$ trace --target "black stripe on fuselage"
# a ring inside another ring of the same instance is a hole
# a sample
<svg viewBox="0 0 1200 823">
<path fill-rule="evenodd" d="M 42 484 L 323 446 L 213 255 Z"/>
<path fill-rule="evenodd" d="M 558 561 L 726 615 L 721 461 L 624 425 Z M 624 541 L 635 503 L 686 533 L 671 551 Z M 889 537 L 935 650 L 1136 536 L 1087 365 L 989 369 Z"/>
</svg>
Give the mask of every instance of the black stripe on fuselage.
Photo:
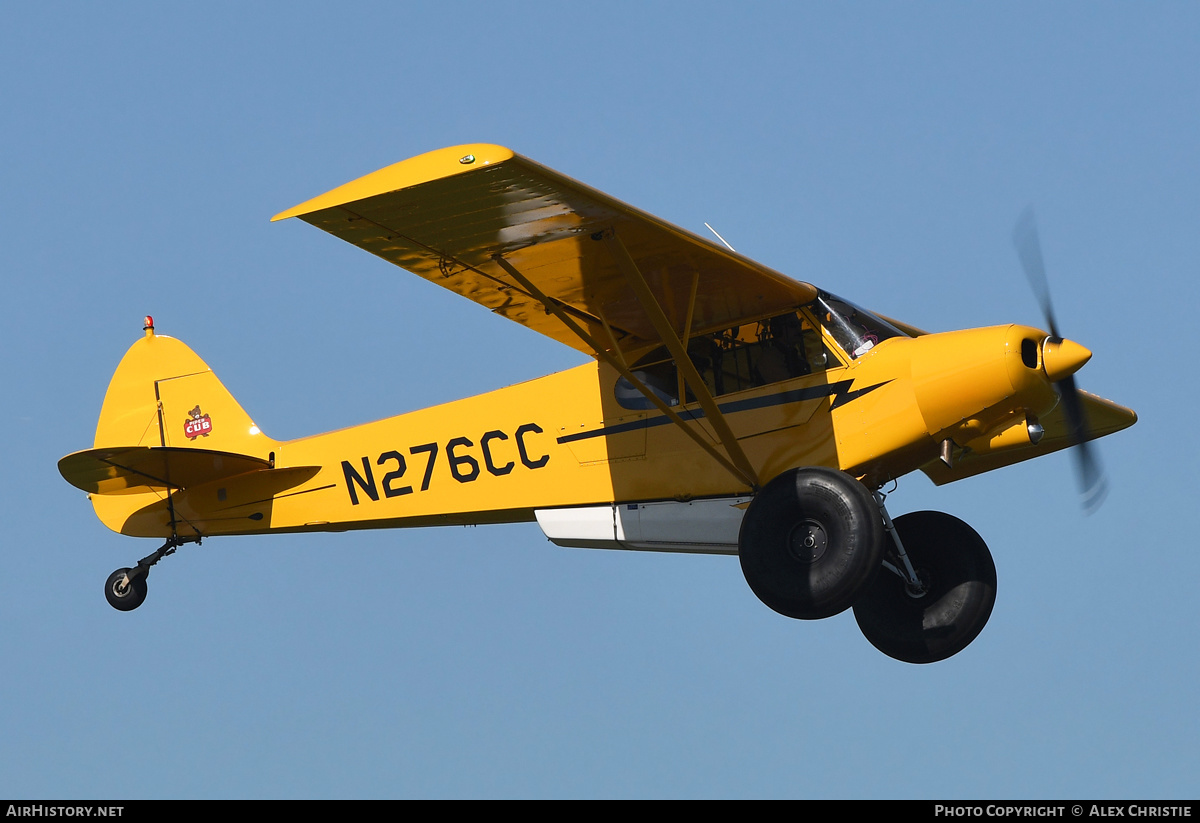
<svg viewBox="0 0 1200 823">
<path fill-rule="evenodd" d="M 784 391 L 776 394 L 718 404 L 719 410 L 726 415 L 751 410 L 826 397 L 835 398 L 829 409 L 836 409 L 892 381 L 887 381 L 851 391 L 852 379 L 832 383 Z M 628 422 L 563 436 L 556 439 L 559 444 L 569 443 L 601 436 L 611 435 L 668 424 L 672 422 L 666 415 Z M 679 410 L 678 415 L 685 420 L 703 419 L 706 415 L 700 407 L 687 410 Z"/>
</svg>

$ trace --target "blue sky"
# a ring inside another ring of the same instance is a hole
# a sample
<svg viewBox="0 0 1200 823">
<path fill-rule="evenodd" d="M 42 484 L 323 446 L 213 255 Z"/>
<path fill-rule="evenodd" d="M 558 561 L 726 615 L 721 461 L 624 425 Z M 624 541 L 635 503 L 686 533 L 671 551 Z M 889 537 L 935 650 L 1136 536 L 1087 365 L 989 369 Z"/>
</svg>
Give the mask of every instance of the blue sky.
<svg viewBox="0 0 1200 823">
<path fill-rule="evenodd" d="M 796 3 L 437 4 L 17 4 L 0 32 L 2 316 L 0 431 L 7 466 L 0 487 L 8 586 L 0 607 L 0 797 L 1196 797 L 1197 556 L 1189 489 L 1198 456 L 1194 344 L 1200 258 L 1200 7 L 1185 3 Z M 999 572 L 998 600 L 988 628 L 964 653 L 935 666 L 910 667 L 881 656 L 860 635 L 850 613 L 808 624 L 774 615 L 746 587 L 736 559 L 557 549 L 531 525 L 221 539 L 187 547 L 155 568 L 145 606 L 118 614 L 102 598 L 104 577 L 156 547 L 108 532 L 55 469 L 61 455 L 89 446 L 107 380 L 147 314 L 202 355 L 267 433 L 285 439 L 396 414 L 574 366 L 581 356 L 297 221 L 269 224 L 269 216 L 360 175 L 426 150 L 475 141 L 499 143 L 695 232 L 708 220 L 743 254 L 931 331 L 1040 319 L 1009 238 L 1020 210 L 1035 204 L 1060 327 L 1096 354 L 1077 378 L 1083 387 L 1137 409 L 1139 425 L 1098 443 L 1111 483 L 1108 503 L 1090 518 L 1080 512 L 1069 458 L 1060 454 L 937 490 L 921 476 L 906 478 L 888 502 L 893 514 L 933 507 L 966 519 L 989 541 Z"/>
</svg>

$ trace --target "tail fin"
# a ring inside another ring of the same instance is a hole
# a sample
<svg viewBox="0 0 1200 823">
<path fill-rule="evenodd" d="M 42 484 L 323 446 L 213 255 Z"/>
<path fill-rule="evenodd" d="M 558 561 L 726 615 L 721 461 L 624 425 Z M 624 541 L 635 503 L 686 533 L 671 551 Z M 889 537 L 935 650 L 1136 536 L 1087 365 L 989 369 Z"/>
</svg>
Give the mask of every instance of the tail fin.
<svg viewBox="0 0 1200 823">
<path fill-rule="evenodd" d="M 94 444 L 96 448 L 135 446 L 196 448 L 250 455 L 266 459 L 276 443 L 265 436 L 201 358 L 179 340 L 155 334 L 148 317 L 145 336 L 132 345 L 119 364 L 107 390 L 97 427 Z"/>
</svg>

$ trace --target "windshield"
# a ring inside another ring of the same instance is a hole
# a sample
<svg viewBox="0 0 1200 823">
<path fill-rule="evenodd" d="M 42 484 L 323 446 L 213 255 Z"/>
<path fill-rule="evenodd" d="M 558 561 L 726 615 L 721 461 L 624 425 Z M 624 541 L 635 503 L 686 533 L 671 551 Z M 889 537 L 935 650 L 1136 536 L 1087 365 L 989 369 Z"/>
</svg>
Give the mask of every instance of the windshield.
<svg viewBox="0 0 1200 823">
<path fill-rule="evenodd" d="M 856 359 L 884 340 L 894 337 L 908 337 L 905 333 L 881 318 L 850 302 L 821 290 L 810 307 L 819 321 L 830 333 L 842 349 L 852 358 Z"/>
</svg>

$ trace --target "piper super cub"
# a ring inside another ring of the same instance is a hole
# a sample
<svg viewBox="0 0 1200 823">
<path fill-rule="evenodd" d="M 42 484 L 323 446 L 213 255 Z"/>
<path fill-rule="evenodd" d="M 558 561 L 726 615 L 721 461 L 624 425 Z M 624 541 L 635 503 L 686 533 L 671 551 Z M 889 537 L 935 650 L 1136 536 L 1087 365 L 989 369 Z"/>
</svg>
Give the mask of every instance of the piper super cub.
<svg viewBox="0 0 1200 823">
<path fill-rule="evenodd" d="M 102 523 L 121 534 L 166 540 L 158 551 L 107 578 L 105 596 L 120 611 L 142 604 L 151 567 L 184 544 L 219 535 L 534 521 L 559 546 L 737 554 L 749 587 L 767 606 L 791 618 L 820 619 L 851 608 L 867 639 L 888 656 L 918 664 L 958 653 L 981 632 L 995 602 L 995 568 L 986 544 L 968 524 L 940 512 L 915 512 L 890 520 L 881 489 L 916 469 L 940 485 L 1075 445 L 1086 492 L 1097 495 L 1102 480 L 1085 442 L 1134 424 L 1133 411 L 1076 389 L 1072 375 L 1091 357 L 1087 349 L 1057 334 L 1034 227 L 1028 218 L 1018 230 L 1018 250 L 1041 297 L 1049 331 L 1018 324 L 931 334 L 872 312 L 660 220 L 497 145 L 477 144 L 441 149 L 386 167 L 275 216 L 301 219 L 592 358 L 586 365 L 463 400 L 317 436 L 278 442 L 262 432 L 201 359 L 180 341 L 156 334 L 152 319 L 117 367 L 104 399 L 93 448 L 66 456 L 58 465 L 64 478 L 87 493 Z"/>
</svg>

